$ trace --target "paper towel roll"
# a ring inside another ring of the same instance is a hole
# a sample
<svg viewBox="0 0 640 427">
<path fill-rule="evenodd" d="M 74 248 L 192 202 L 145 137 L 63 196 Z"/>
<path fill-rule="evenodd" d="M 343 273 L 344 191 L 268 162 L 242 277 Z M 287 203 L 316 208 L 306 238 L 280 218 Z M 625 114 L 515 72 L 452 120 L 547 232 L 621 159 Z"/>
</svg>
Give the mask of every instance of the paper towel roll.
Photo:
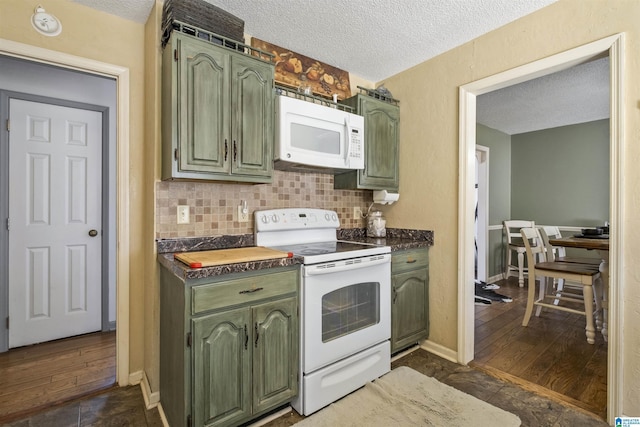
<svg viewBox="0 0 640 427">
<path fill-rule="evenodd" d="M 374 190 L 373 193 L 373 199 L 374 203 L 383 204 L 391 204 L 399 199 L 399 193 L 389 192 L 386 190 Z"/>
</svg>

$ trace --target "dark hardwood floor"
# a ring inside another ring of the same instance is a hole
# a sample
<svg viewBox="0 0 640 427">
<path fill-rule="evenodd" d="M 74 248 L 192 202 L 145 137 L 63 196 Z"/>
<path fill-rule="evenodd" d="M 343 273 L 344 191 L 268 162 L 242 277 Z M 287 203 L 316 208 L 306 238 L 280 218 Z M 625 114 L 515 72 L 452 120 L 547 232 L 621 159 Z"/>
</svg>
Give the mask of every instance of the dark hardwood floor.
<svg viewBox="0 0 640 427">
<path fill-rule="evenodd" d="M 100 391 L 115 385 L 116 359 L 115 331 L 107 333 L 96 333 L 63 339 L 41 344 L 16 348 L 0 354 L 0 424 L 14 418 Z"/>
<path fill-rule="evenodd" d="M 553 310 L 543 310 L 539 317 L 532 316 L 527 328 L 522 326 L 527 297 L 527 287 L 519 288 L 515 277 L 495 282 L 502 287 L 495 292 L 514 298 L 510 303 L 497 302 L 487 305 L 475 307 L 475 358 L 471 365 L 499 378 L 515 383 L 526 389 L 570 404 L 606 419 L 607 381 L 607 344 L 598 331 L 594 345 L 587 343 L 585 335 L 585 318 L 581 315 Z"/>
</svg>

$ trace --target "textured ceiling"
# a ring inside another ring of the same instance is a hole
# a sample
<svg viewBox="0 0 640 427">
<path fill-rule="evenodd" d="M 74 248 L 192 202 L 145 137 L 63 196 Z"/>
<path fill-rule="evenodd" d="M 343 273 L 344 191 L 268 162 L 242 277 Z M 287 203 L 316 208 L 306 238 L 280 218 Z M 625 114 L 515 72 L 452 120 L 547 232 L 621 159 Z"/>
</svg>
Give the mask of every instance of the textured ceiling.
<svg viewBox="0 0 640 427">
<path fill-rule="evenodd" d="M 477 97 L 477 122 L 510 135 L 609 118 L 609 57 L 576 66 L 563 71 L 491 92 Z"/>
<path fill-rule="evenodd" d="M 555 0 L 326 0 L 322 1 L 302 0 L 204 0 L 244 20 L 245 33 L 355 74 L 370 81 L 378 82 L 557 1 Z M 608 63 L 598 61 L 566 71 L 478 97 L 478 122 L 509 134 L 513 134 L 577 123 L 608 117 Z M 81 4 L 140 23 L 145 23 L 155 0 L 71 0 Z"/>
<path fill-rule="evenodd" d="M 245 21 L 245 32 L 258 38 L 348 71 L 375 83 L 407 69 L 554 2 L 555 0 L 329 0 L 322 1 L 266 0 L 241 1 L 234 0 L 206 0 Z"/>
<path fill-rule="evenodd" d="M 145 23 L 156 0 L 72 0 L 73 2 L 85 5 L 95 9 L 128 19 L 140 23 Z M 50 6 L 46 6 L 51 9 L 52 14 L 55 6 L 53 4 Z"/>
</svg>

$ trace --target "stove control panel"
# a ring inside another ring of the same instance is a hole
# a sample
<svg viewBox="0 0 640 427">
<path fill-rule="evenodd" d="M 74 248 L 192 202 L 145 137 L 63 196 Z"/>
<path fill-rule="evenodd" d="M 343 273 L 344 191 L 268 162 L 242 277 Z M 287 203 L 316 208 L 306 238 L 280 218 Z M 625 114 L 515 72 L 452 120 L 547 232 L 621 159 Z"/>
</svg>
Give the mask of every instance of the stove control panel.
<svg viewBox="0 0 640 427">
<path fill-rule="evenodd" d="M 282 208 L 284 209 L 261 210 L 254 213 L 256 231 L 279 231 L 301 229 L 318 229 L 329 228 L 338 229 L 340 225 L 340 221 L 336 212 L 329 210 L 306 208 Z"/>
</svg>

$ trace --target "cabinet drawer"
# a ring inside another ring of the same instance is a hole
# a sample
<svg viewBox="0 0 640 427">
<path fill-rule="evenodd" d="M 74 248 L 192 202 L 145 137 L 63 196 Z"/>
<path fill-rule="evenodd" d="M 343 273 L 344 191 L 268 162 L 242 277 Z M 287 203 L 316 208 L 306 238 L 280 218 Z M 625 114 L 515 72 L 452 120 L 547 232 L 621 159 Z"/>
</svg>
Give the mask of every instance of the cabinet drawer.
<svg viewBox="0 0 640 427">
<path fill-rule="evenodd" d="M 419 248 L 417 249 L 412 249 L 395 252 L 392 255 L 392 260 L 391 267 L 392 273 L 394 273 L 428 267 L 428 248 Z"/>
<path fill-rule="evenodd" d="M 192 288 L 192 315 L 202 312 L 230 306 L 239 305 L 290 293 L 297 292 L 298 270 L 277 273 L 273 273 L 197 286 Z"/>
</svg>

